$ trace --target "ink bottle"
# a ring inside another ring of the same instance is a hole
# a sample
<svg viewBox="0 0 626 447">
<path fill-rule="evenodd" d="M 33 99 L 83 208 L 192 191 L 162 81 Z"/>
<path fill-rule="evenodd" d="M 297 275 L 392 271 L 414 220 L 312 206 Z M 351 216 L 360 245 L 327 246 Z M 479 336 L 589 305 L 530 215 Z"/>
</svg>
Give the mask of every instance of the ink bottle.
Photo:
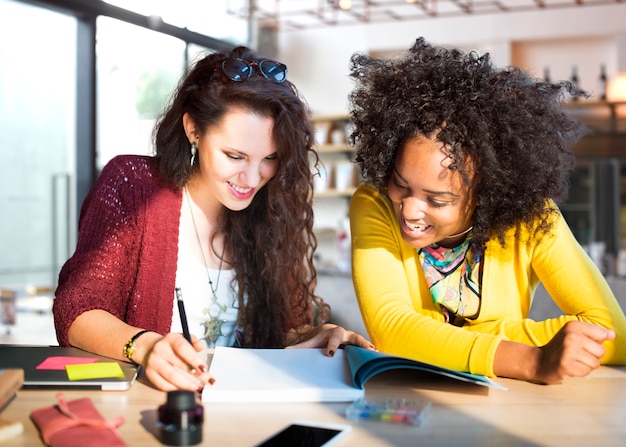
<svg viewBox="0 0 626 447">
<path fill-rule="evenodd" d="M 182 446 L 195 445 L 202 442 L 202 435 L 204 416 L 204 409 L 202 405 L 198 400 L 195 392 L 180 390 L 168 392 L 166 403 L 158 407 L 158 426 L 160 433 L 160 440 L 163 444 L 175 446 Z"/>
</svg>

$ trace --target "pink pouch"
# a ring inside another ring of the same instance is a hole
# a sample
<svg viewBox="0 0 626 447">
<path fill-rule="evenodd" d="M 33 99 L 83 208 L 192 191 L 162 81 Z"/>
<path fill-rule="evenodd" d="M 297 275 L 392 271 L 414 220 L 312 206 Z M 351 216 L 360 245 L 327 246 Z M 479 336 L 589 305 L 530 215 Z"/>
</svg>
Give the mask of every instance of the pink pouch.
<svg viewBox="0 0 626 447">
<path fill-rule="evenodd" d="M 89 398 L 82 398 L 66 402 L 60 392 L 57 396 L 58 404 L 34 410 L 31 414 L 31 418 L 37 427 L 46 446 L 53 447 L 83 447 L 87 445 L 91 447 L 128 447 L 120 437 L 117 428 L 125 422 L 123 418 L 115 418 L 107 421 L 102 417 Z"/>
</svg>

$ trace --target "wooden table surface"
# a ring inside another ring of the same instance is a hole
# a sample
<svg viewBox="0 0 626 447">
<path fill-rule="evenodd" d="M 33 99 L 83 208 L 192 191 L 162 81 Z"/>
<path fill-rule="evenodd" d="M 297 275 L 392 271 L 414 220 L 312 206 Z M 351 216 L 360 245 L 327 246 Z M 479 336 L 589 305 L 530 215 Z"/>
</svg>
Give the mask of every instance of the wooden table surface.
<svg viewBox="0 0 626 447">
<path fill-rule="evenodd" d="M 463 383 L 448 379 L 418 376 L 414 373 L 392 372 L 381 374 L 366 383 L 366 398 L 402 398 L 431 401 L 432 406 L 429 416 L 421 427 L 385 422 L 348 422 L 344 416 L 348 403 L 316 404 L 205 404 L 205 416 L 202 445 L 221 446 L 253 446 L 296 419 L 352 424 L 354 431 L 338 445 L 364 447 L 379 446 L 626 446 L 626 367 L 602 367 L 585 378 L 570 379 L 560 385 L 544 386 L 514 380 L 498 379 L 499 383 L 507 387 L 506 391 Z M 156 409 L 165 402 L 166 394 L 150 387 L 140 380 L 128 391 L 63 391 L 66 400 L 88 396 L 105 418 L 123 416 L 126 422 L 119 428 L 122 437 L 129 446 L 159 446 Z M 5 419 L 22 421 L 24 428 L 22 435 L 3 442 L 7 446 L 31 446 L 43 445 L 37 429 L 29 417 L 31 410 L 56 403 L 56 391 L 21 390 L 0 416 Z"/>
</svg>

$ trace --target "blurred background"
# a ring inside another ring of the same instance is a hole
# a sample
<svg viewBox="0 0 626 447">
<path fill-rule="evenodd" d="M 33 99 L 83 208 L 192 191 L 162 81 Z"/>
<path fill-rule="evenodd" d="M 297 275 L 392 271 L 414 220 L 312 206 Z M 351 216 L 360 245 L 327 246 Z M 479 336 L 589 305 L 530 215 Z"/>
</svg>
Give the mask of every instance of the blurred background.
<svg viewBox="0 0 626 447">
<path fill-rule="evenodd" d="M 349 57 L 356 52 L 390 56 L 407 49 L 419 35 L 436 44 L 492 53 L 495 64 L 519 66 L 541 79 L 574 81 L 592 97 L 563 105 L 567 111 L 587 123 L 591 132 L 575 149 L 579 165 L 572 176 L 569 202 L 560 205 L 575 234 L 608 279 L 620 301 L 626 293 L 626 116 L 626 4 L 618 0 L 224 0 L 89 0 L 0 0 L 0 282 L 3 334 L 0 342 L 55 342 L 49 315 L 59 269 L 75 248 L 79 207 L 104 164 L 118 153 L 151 153 L 151 129 L 186 66 L 205 53 L 244 44 L 289 66 L 289 79 L 297 85 L 309 103 L 324 168 L 316 180 L 316 225 L 319 247 L 316 258 L 320 270 L 319 293 L 331 303 L 335 320 L 363 332 L 350 277 L 348 201 L 359 180 L 346 137 L 351 125 L 347 116 L 347 96 L 353 85 L 348 77 Z M 540 290 L 534 315 L 541 318 L 559 311 Z"/>
</svg>

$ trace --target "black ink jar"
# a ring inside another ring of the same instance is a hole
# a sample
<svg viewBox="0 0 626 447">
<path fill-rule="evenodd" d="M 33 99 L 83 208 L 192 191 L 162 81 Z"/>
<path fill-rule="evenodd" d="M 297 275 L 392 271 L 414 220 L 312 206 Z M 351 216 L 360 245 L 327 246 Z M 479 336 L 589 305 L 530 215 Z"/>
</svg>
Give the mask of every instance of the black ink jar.
<svg viewBox="0 0 626 447">
<path fill-rule="evenodd" d="M 174 446 L 182 446 L 195 445 L 202 442 L 202 434 L 204 415 L 204 409 L 202 405 L 198 400 L 195 393 L 190 391 L 176 390 L 167 393 L 167 402 L 158 408 L 158 427 L 160 431 L 160 439 L 162 443 Z"/>
</svg>

